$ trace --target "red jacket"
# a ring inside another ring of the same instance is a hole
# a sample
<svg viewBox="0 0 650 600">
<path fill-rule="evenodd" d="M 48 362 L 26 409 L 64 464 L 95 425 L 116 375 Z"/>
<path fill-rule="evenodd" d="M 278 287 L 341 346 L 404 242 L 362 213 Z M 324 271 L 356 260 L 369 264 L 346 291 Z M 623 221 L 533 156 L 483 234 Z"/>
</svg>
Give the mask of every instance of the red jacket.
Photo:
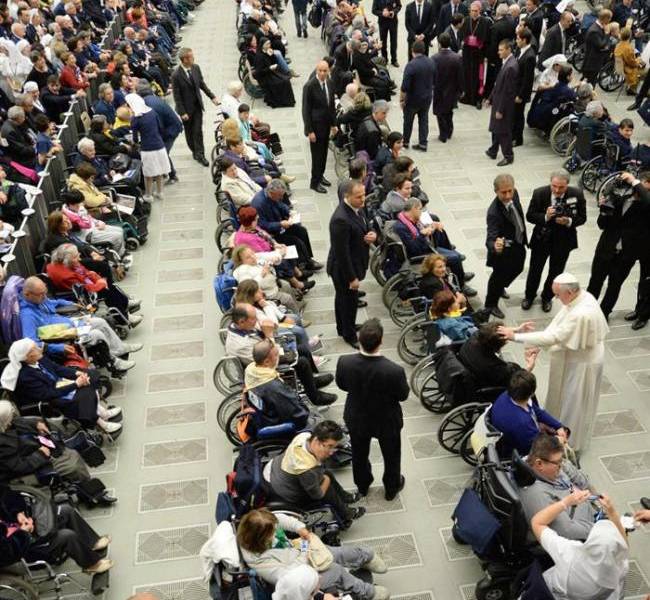
<svg viewBox="0 0 650 600">
<path fill-rule="evenodd" d="M 89 83 L 84 73 L 77 67 L 74 69 L 68 66 L 64 66 L 60 74 L 59 80 L 62 87 L 71 88 L 75 90 L 84 90 L 89 87 Z"/>
<path fill-rule="evenodd" d="M 79 265 L 74 270 L 60 263 L 49 263 L 46 268 L 47 274 L 56 288 L 64 290 L 70 290 L 74 284 L 82 284 L 85 290 L 89 292 L 98 292 L 107 288 L 107 282 L 95 272 L 86 269 L 83 265 Z"/>
</svg>

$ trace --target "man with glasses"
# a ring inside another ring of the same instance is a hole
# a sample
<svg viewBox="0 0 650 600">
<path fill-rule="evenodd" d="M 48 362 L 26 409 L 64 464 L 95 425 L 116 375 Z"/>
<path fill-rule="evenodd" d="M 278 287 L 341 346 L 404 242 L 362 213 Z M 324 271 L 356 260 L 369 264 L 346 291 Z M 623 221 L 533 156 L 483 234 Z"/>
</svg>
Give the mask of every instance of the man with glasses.
<svg viewBox="0 0 650 600">
<path fill-rule="evenodd" d="M 536 477 L 536 481 L 531 485 L 520 489 L 520 496 L 523 508 L 528 520 L 541 510 L 567 497 L 576 489 L 587 490 L 592 488 L 587 476 L 568 461 L 564 459 L 564 445 L 558 436 L 541 433 L 535 440 L 526 460 Z M 573 506 L 559 515 L 549 526 L 561 536 L 574 540 L 585 540 L 594 524 L 597 511 L 588 501 L 577 506 Z"/>
<path fill-rule="evenodd" d="M 342 428 L 334 421 L 326 420 L 317 424 L 312 431 L 298 434 L 291 442 L 283 454 L 273 459 L 265 469 L 265 477 L 270 483 L 273 493 L 281 499 L 305 509 L 314 504 L 326 504 L 331 506 L 347 529 L 354 520 L 359 518 L 366 512 L 364 507 L 350 507 L 361 498 L 358 493 L 352 494 L 345 491 L 324 464 L 337 450 L 344 436 Z"/>
</svg>

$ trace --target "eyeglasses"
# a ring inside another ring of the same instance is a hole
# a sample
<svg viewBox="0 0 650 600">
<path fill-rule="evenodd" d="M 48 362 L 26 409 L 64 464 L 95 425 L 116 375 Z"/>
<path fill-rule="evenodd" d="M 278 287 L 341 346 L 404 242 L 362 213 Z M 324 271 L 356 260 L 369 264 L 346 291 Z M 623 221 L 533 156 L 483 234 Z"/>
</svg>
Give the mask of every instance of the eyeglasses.
<svg viewBox="0 0 650 600">
<path fill-rule="evenodd" d="M 540 457 L 540 461 L 541 460 L 544 462 L 555 465 L 557 467 L 561 467 L 563 460 L 555 461 L 550 460 Z"/>
</svg>

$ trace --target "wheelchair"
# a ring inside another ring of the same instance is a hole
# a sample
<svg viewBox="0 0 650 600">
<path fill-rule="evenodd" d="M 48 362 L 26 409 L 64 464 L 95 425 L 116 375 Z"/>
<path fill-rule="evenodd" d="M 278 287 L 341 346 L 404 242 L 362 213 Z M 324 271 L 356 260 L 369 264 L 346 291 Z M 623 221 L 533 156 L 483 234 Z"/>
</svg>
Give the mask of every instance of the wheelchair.
<svg viewBox="0 0 650 600">
<path fill-rule="evenodd" d="M 67 557 L 63 555 L 44 559 L 29 561 L 21 557 L 20 561 L 6 564 L 0 556 L 0 598 L 8 600 L 18 599 L 27 600 L 38 600 L 42 593 L 54 594 L 55 600 L 61 600 L 69 594 L 71 590 L 64 590 L 64 586 L 73 585 L 77 594 L 102 595 L 109 587 L 109 572 L 92 575 L 88 584 L 82 584 L 79 573 L 57 572 L 54 568 L 64 563 Z M 30 515 L 38 515 L 39 533 L 42 538 L 56 531 L 56 520 L 54 503 L 49 493 L 43 489 L 19 485 L 12 485 L 11 490 L 20 494 Z M 30 552 L 45 555 L 47 548 L 43 543 L 30 545 Z"/>
<path fill-rule="evenodd" d="M 625 81 L 625 77 L 622 71 L 622 61 L 619 67 L 616 63 L 616 59 L 612 56 L 603 66 L 598 73 L 597 80 L 598 85 L 606 92 L 613 92 L 622 87 Z"/>
<path fill-rule="evenodd" d="M 578 125 L 581 115 L 580 113 L 570 112 L 571 113 L 562 117 L 555 123 L 549 135 L 549 140 L 551 148 L 555 153 L 561 156 L 567 156 L 572 148 L 575 144 L 575 140 L 577 133 Z M 558 112 L 562 109 L 558 107 Z"/>
<path fill-rule="evenodd" d="M 601 150 L 600 152 L 585 164 L 581 175 L 580 182 L 582 187 L 592 193 L 596 192 L 602 182 L 611 174 L 626 168 L 631 161 L 630 159 L 620 160 L 620 147 L 607 136 L 603 140 L 594 142 Z"/>
</svg>

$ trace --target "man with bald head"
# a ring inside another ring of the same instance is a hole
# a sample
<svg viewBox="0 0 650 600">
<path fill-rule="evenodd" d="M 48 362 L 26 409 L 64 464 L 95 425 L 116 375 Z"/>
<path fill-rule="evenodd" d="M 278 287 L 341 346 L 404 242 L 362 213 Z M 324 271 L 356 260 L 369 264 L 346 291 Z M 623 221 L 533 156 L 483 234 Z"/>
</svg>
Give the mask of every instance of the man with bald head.
<svg viewBox="0 0 650 600">
<path fill-rule="evenodd" d="M 316 67 L 316 76 L 308 81 L 303 88 L 302 109 L 305 136 L 309 138 L 312 163 L 310 188 L 319 193 L 327 193 L 325 186 L 332 185 L 324 176 L 326 165 L 329 139 L 336 131 L 336 116 L 334 100 L 334 88 L 329 77 L 330 68 L 327 62 L 321 60 Z"/>
</svg>

